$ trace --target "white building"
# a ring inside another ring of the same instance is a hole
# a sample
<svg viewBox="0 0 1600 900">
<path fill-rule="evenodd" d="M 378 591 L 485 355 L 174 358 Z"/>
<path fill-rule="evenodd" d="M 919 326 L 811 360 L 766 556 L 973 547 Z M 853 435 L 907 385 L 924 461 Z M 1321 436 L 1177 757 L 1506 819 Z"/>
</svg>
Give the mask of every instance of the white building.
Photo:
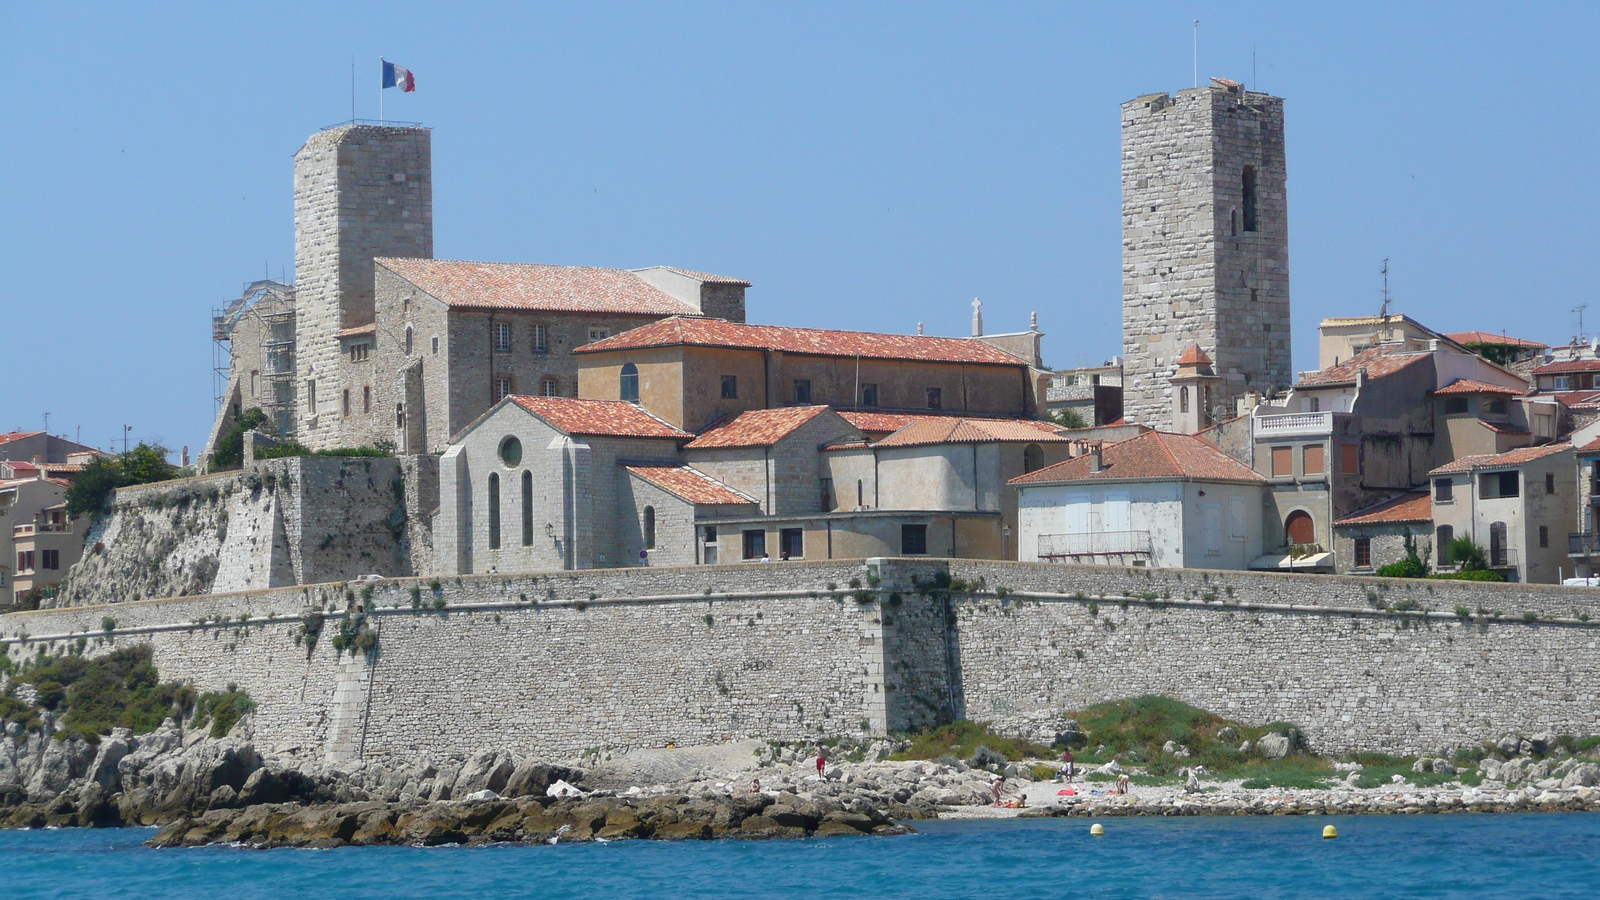
<svg viewBox="0 0 1600 900">
<path fill-rule="evenodd" d="M 1245 569 L 1262 551 L 1262 493 L 1266 479 L 1199 437 L 1152 431 L 1010 480 L 1018 494 L 1018 556 L 1019 560 L 1144 565 L 1167 568 Z"/>
</svg>

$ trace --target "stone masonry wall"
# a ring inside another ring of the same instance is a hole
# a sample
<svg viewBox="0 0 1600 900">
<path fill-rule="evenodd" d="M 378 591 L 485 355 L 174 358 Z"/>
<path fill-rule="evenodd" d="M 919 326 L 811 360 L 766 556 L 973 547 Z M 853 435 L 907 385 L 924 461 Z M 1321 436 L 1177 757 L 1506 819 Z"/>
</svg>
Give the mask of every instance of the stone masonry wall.
<svg viewBox="0 0 1600 900">
<path fill-rule="evenodd" d="M 1435 752 L 1513 731 L 1600 732 L 1600 595 L 1578 588 L 992 562 L 905 559 L 648 568 L 324 585 L 0 616 L 0 641 L 13 655 L 62 650 L 82 636 L 94 653 L 132 641 L 149 641 L 164 677 L 190 680 L 203 690 L 237 682 L 258 701 L 258 740 L 341 759 L 469 752 L 492 736 L 518 752 L 558 756 L 594 749 L 701 743 L 750 737 L 789 740 L 910 728 L 958 716 L 981 720 L 1159 692 L 1246 722 L 1296 721 L 1318 751 Z M 328 639 L 350 607 L 363 607 L 380 640 L 372 656 L 337 655 Z M 313 650 L 298 635 L 309 610 L 329 616 Z"/>
<path fill-rule="evenodd" d="M 121 489 L 115 493 L 111 512 L 97 520 L 86 535 L 86 550 L 54 604 L 62 606 L 120 603 L 150 598 L 230 592 L 349 579 L 371 573 L 396 576 L 431 572 L 433 563 L 430 513 L 438 504 L 438 462 L 435 457 L 381 458 L 299 457 L 261 461 L 244 470 Z M 413 558 L 425 568 L 413 568 Z"/>
</svg>

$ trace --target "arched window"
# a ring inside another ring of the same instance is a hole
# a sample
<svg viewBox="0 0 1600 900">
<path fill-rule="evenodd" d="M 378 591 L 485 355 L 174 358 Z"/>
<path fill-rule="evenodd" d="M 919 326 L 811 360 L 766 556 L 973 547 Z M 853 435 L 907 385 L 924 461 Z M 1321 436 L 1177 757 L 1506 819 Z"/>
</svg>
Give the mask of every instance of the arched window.
<svg viewBox="0 0 1600 900">
<path fill-rule="evenodd" d="M 1508 566 L 1506 523 L 1502 522 L 1495 522 L 1490 524 L 1490 545 L 1489 549 L 1490 565 L 1496 567 L 1503 567 Z"/>
<path fill-rule="evenodd" d="M 637 365 L 631 363 L 625 363 L 621 369 L 619 391 L 621 400 L 635 403 L 639 402 L 639 382 Z"/>
<path fill-rule="evenodd" d="M 1308 513 L 1302 510 L 1297 510 L 1290 513 L 1285 522 L 1285 528 L 1288 540 L 1291 545 L 1297 545 L 1312 544 L 1316 542 L 1314 521 Z"/>
<path fill-rule="evenodd" d="M 864 486 L 862 480 L 858 479 L 857 486 L 857 508 L 860 508 L 864 506 Z"/>
<path fill-rule="evenodd" d="M 1032 472 L 1044 467 L 1042 446 L 1036 444 L 1030 444 L 1025 447 L 1023 456 L 1024 474 Z"/>
<path fill-rule="evenodd" d="M 1255 167 L 1246 165 L 1242 173 L 1243 213 L 1244 232 L 1257 232 L 1257 180 Z"/>
<path fill-rule="evenodd" d="M 1182 386 L 1180 389 L 1180 413 L 1188 413 L 1190 409 L 1190 399 L 1188 386 Z"/>
<path fill-rule="evenodd" d="M 533 539 L 533 489 L 531 471 L 526 470 L 521 474 L 522 511 L 522 546 L 531 546 Z"/>
<path fill-rule="evenodd" d="M 414 338 L 412 326 L 408 324 L 405 329 L 404 338 L 404 351 L 406 356 L 413 355 L 413 344 Z"/>
<path fill-rule="evenodd" d="M 644 547 L 647 551 L 655 549 L 656 539 L 655 510 L 652 506 L 646 506 L 643 511 L 643 527 Z"/>
<path fill-rule="evenodd" d="M 500 482 L 498 473 L 491 473 L 488 478 L 489 549 L 494 550 L 500 549 Z"/>
<path fill-rule="evenodd" d="M 1450 546 L 1454 539 L 1453 527 L 1449 525 L 1439 525 L 1436 530 L 1436 557 L 1438 565 L 1443 566 L 1452 564 Z"/>
</svg>

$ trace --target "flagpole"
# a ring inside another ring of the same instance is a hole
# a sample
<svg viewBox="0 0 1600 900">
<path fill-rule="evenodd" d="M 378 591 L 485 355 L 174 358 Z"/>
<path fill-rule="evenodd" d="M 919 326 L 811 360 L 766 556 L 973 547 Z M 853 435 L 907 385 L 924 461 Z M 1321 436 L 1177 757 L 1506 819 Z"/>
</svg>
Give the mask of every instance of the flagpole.
<svg viewBox="0 0 1600 900">
<path fill-rule="evenodd" d="M 382 83 L 383 80 L 381 76 L 384 59 L 380 56 L 380 125 L 385 121 L 384 106 L 384 89 Z"/>
</svg>

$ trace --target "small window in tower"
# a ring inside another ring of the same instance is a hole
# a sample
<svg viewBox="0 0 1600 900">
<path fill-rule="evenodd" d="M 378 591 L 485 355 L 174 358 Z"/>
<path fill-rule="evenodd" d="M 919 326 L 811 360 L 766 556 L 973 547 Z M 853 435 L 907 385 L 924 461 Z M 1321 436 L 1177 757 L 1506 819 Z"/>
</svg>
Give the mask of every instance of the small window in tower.
<svg viewBox="0 0 1600 900">
<path fill-rule="evenodd" d="M 511 351 L 511 324 L 506 322 L 495 322 L 493 326 L 493 342 L 495 351 L 506 352 Z"/>
<path fill-rule="evenodd" d="M 860 401 L 861 406 L 870 408 L 878 406 L 878 386 L 874 383 L 862 383 L 860 387 L 861 394 Z"/>
<path fill-rule="evenodd" d="M 512 382 L 511 378 L 502 376 L 495 379 L 495 390 L 494 401 L 497 402 L 512 393 Z"/>
<path fill-rule="evenodd" d="M 549 348 L 548 345 L 548 326 L 541 323 L 535 323 L 532 328 L 532 352 L 539 354 L 547 353 Z"/>
<path fill-rule="evenodd" d="M 737 399 L 738 395 L 737 375 L 721 375 L 721 397 L 724 399 Z"/>
<path fill-rule="evenodd" d="M 350 414 L 350 392 L 347 388 L 342 391 L 342 415 L 347 416 Z"/>
<path fill-rule="evenodd" d="M 1188 414 L 1190 407 L 1190 398 L 1188 385 L 1180 387 L 1180 413 Z"/>
<path fill-rule="evenodd" d="M 370 414 L 371 410 L 371 386 L 363 386 L 363 410 L 364 414 Z"/>
<path fill-rule="evenodd" d="M 558 380 L 552 377 L 546 377 L 540 381 L 540 395 L 546 397 L 560 397 Z"/>
<path fill-rule="evenodd" d="M 437 354 L 439 350 L 439 338 L 435 335 L 431 340 L 431 351 L 433 354 Z"/>
<path fill-rule="evenodd" d="M 1271 323 L 1263 323 L 1262 328 L 1263 333 L 1269 333 L 1272 331 L 1272 327 Z"/>
<path fill-rule="evenodd" d="M 619 400 L 637 403 L 639 399 L 639 376 L 637 366 L 632 363 L 625 363 L 621 369 L 619 379 Z"/>
<path fill-rule="evenodd" d="M 1254 288 L 1250 288 L 1250 302 L 1259 302 L 1259 298 L 1258 289 Z"/>
<path fill-rule="evenodd" d="M 406 356 L 412 355 L 414 347 L 414 334 L 412 326 L 408 324 L 405 329 L 404 336 L 404 351 Z"/>
<path fill-rule="evenodd" d="M 1242 175 L 1243 207 L 1243 216 L 1244 232 L 1254 232 L 1258 231 L 1257 212 L 1257 179 L 1255 166 L 1245 166 Z"/>
<path fill-rule="evenodd" d="M 931 410 L 942 410 L 942 388 L 938 387 L 930 387 L 926 389 L 927 403 L 927 408 Z"/>
<path fill-rule="evenodd" d="M 812 402 L 811 379 L 796 379 L 794 382 L 794 403 L 797 405 L 808 405 Z"/>
<path fill-rule="evenodd" d="M 1239 213 L 1237 209 L 1231 211 L 1230 215 L 1231 221 L 1231 234 L 1236 237 L 1239 233 Z"/>
<path fill-rule="evenodd" d="M 369 342 L 352 343 L 349 347 L 349 358 L 351 362 L 362 362 L 368 359 L 371 346 Z"/>
</svg>

